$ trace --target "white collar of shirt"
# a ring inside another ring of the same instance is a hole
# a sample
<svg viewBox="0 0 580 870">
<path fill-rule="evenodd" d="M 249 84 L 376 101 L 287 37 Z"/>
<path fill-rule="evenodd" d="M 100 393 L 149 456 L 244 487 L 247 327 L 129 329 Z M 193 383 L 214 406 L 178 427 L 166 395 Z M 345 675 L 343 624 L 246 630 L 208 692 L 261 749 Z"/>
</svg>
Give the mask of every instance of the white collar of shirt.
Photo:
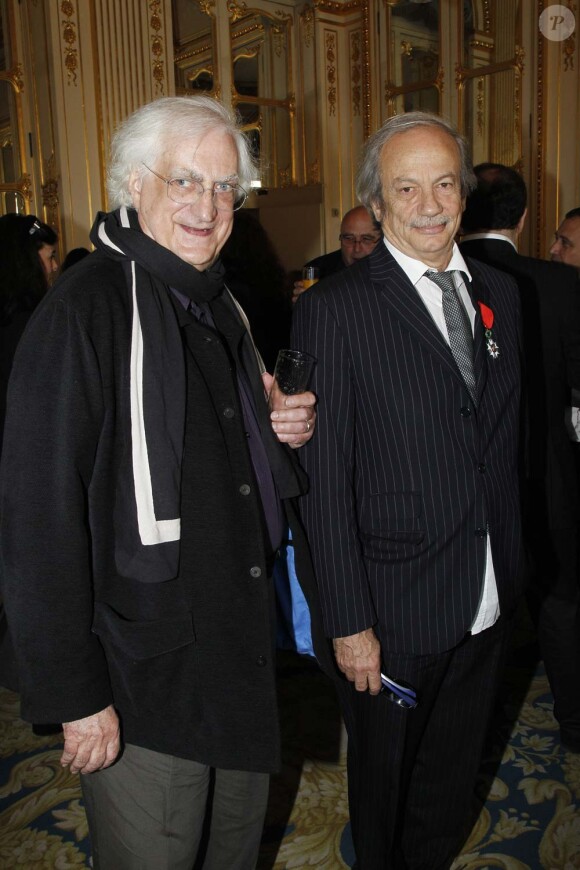
<svg viewBox="0 0 580 870">
<path fill-rule="evenodd" d="M 424 272 L 433 268 L 417 259 L 410 257 L 399 250 L 390 242 L 384 237 L 384 242 L 388 250 L 413 284 L 416 286 L 420 278 L 424 276 Z M 471 276 L 464 259 L 459 250 L 458 246 L 454 242 L 451 259 L 445 271 L 458 270 L 466 274 L 470 282 Z"/>
<path fill-rule="evenodd" d="M 492 239 L 503 241 L 509 243 L 517 253 L 517 248 L 513 241 L 508 237 L 498 232 L 493 232 L 489 231 L 487 232 L 470 233 L 462 236 L 460 241 L 463 242 L 475 240 Z"/>
</svg>

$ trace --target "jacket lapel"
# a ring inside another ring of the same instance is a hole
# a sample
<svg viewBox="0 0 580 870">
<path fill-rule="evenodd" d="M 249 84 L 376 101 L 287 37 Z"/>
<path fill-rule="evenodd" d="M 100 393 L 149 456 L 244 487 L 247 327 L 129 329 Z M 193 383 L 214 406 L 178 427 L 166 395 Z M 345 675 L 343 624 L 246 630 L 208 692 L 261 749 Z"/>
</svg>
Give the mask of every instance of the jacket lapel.
<svg viewBox="0 0 580 870">
<path fill-rule="evenodd" d="M 380 293 L 384 301 L 406 329 L 456 378 L 463 384 L 463 379 L 458 369 L 448 344 L 433 320 L 415 287 L 394 259 L 384 244 L 378 244 L 368 258 L 371 281 Z"/>
</svg>

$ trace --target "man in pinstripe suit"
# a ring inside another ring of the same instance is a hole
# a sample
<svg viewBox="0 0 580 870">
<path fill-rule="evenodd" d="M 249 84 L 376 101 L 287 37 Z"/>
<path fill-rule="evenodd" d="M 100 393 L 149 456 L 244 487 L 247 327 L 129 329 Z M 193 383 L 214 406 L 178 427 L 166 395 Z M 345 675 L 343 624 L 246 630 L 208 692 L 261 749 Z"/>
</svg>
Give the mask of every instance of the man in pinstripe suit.
<svg viewBox="0 0 580 870">
<path fill-rule="evenodd" d="M 385 238 L 366 259 L 315 286 L 295 307 L 293 345 L 318 357 L 313 388 L 318 396 L 319 434 L 303 451 L 311 489 L 302 506 L 323 602 L 326 634 L 333 639 L 337 666 L 345 676 L 338 688 L 348 733 L 349 803 L 358 870 L 442 870 L 449 867 L 468 831 L 470 804 L 505 649 L 510 618 L 521 591 L 523 573 L 518 490 L 519 375 L 519 310 L 517 289 L 511 278 L 485 265 L 463 259 L 454 242 L 466 196 L 475 183 L 465 143 L 450 124 L 437 116 L 419 112 L 393 117 L 367 142 L 358 176 L 358 198 L 381 223 Z M 415 710 L 393 705 L 381 690 L 381 671 L 416 688 L 419 704 Z M 449 321 L 449 290 L 456 312 Z M 444 288 L 424 274 L 430 270 Z"/>
</svg>

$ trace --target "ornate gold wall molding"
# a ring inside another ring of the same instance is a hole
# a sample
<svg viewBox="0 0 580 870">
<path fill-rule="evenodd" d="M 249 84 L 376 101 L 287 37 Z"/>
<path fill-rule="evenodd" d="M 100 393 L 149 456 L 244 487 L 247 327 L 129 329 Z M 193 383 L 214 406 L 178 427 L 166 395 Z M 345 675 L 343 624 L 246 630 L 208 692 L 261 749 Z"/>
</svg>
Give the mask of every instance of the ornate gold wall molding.
<svg viewBox="0 0 580 870">
<path fill-rule="evenodd" d="M 23 68 L 21 63 L 17 63 L 14 68 L 6 71 L 0 74 L 0 79 L 8 81 L 13 87 L 16 93 L 20 93 L 24 90 L 23 73 Z"/>
<path fill-rule="evenodd" d="M 351 72 L 351 89 L 352 107 L 353 115 L 360 116 L 361 112 L 361 82 L 362 78 L 361 59 L 361 32 L 355 31 L 350 34 L 350 50 Z"/>
<path fill-rule="evenodd" d="M 65 45 L 64 54 L 64 65 L 67 70 L 68 78 L 68 84 L 73 83 L 76 88 L 77 84 L 78 53 L 77 48 L 77 28 L 76 11 L 73 3 L 68 0 L 63 0 L 60 7 L 65 19 L 62 23 L 62 38 Z"/>
<path fill-rule="evenodd" d="M 228 0 L 227 7 L 228 13 L 233 23 L 234 23 L 248 13 L 246 3 L 243 2 L 239 4 L 233 0 Z"/>
<path fill-rule="evenodd" d="M 349 2 L 341 3 L 334 0 L 314 0 L 314 6 L 322 11 L 331 12 L 337 14 L 345 14 L 360 8 L 362 5 L 366 4 L 367 0 L 349 0 Z"/>
<path fill-rule="evenodd" d="M 327 96 L 328 112 L 330 116 L 334 116 L 336 113 L 337 92 L 336 87 L 336 70 L 337 42 L 336 33 L 333 31 L 327 31 L 325 35 L 326 76 L 327 88 Z"/>
<path fill-rule="evenodd" d="M 310 48 L 314 41 L 314 36 L 315 32 L 314 23 L 315 19 L 313 7 L 311 6 L 306 6 L 300 14 L 300 19 L 304 36 L 304 45 L 306 48 Z"/>
<path fill-rule="evenodd" d="M 158 92 L 164 94 L 164 62 L 163 58 L 164 52 L 162 33 L 162 17 L 161 0 L 151 0 L 149 8 L 151 12 L 150 25 L 153 34 L 151 38 L 152 67 L 153 75 Z"/>
<path fill-rule="evenodd" d="M 52 153 L 48 160 L 44 161 L 44 173 L 45 181 L 41 184 L 43 210 L 46 218 L 46 222 L 56 230 L 58 236 L 61 237 L 61 228 L 59 206 L 60 208 L 59 192 L 59 182 L 55 154 Z"/>
</svg>

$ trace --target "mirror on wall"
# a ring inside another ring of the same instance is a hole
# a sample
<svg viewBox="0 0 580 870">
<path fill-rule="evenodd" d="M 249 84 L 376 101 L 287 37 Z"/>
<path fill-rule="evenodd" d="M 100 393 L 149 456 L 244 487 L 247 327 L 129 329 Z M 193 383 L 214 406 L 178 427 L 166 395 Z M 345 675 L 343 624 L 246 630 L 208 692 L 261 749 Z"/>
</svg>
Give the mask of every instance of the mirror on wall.
<svg viewBox="0 0 580 870">
<path fill-rule="evenodd" d="M 387 58 L 387 81 L 385 85 L 385 98 L 389 115 L 418 109 L 436 112 L 440 110 L 440 97 L 439 84 L 441 63 L 440 58 L 439 15 L 438 3 L 418 3 L 411 0 L 387 0 L 386 7 L 387 42 L 389 48 Z"/>
<path fill-rule="evenodd" d="M 521 12 L 521 0 L 503 0 L 501 14 L 489 4 L 465 1 L 462 6 L 463 16 L 461 31 L 462 61 L 457 70 L 460 115 L 464 132 L 472 144 L 474 163 L 485 161 L 501 162 L 513 166 L 521 160 L 521 78 L 523 62 Z"/>
<path fill-rule="evenodd" d="M 294 125 L 294 104 L 291 94 L 291 80 L 292 64 L 290 31 L 292 18 L 281 13 L 271 14 L 259 9 L 250 9 L 230 3 L 231 20 L 230 37 L 232 65 L 232 102 L 242 116 L 244 126 L 254 145 L 255 155 L 260 161 L 262 184 L 268 187 L 286 187 L 295 183 Z"/>
<path fill-rule="evenodd" d="M 202 93 L 220 97 L 219 78 L 216 63 L 215 38 L 215 21 L 208 4 L 194 0 L 173 0 L 173 29 L 175 76 L 176 93 L 180 95 L 191 93 Z"/>
</svg>

